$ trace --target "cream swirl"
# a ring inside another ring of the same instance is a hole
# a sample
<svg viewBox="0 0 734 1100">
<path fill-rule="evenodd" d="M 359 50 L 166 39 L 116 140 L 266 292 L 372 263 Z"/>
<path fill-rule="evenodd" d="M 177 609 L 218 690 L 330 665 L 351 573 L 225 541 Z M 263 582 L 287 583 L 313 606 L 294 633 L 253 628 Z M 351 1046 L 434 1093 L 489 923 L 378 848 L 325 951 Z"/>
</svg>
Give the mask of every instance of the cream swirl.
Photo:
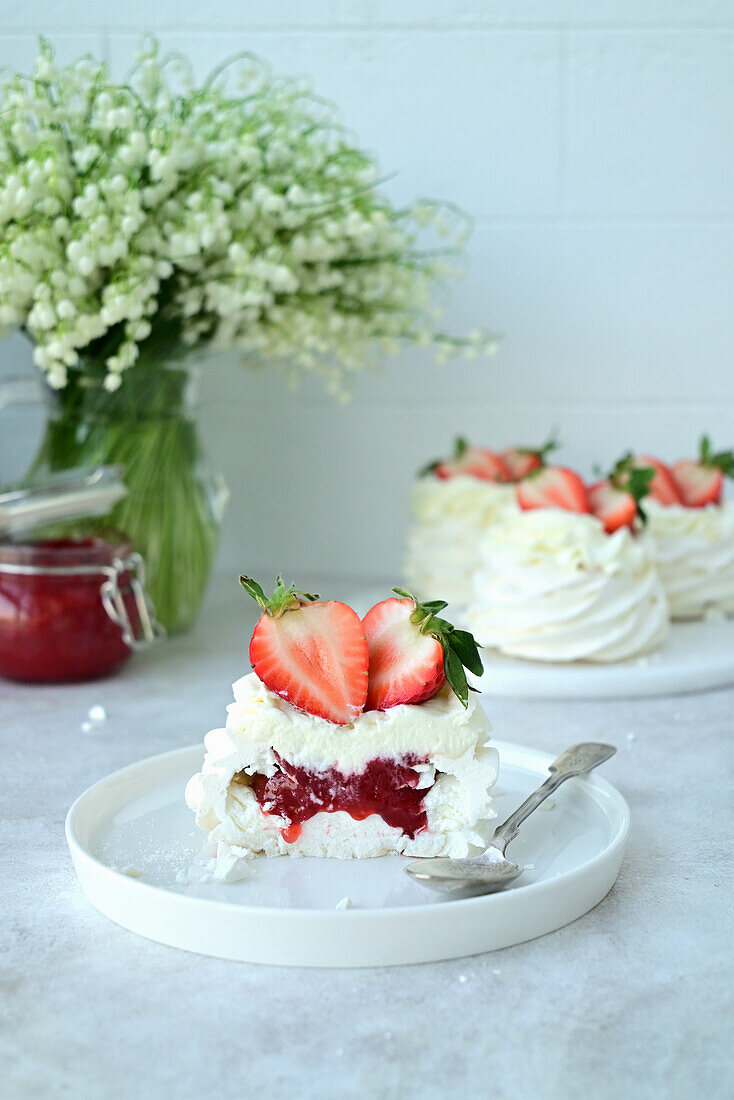
<svg viewBox="0 0 734 1100">
<path fill-rule="evenodd" d="M 475 578 L 474 597 L 466 620 L 480 643 L 509 655 L 535 660 L 561 662 L 578 661 L 615 662 L 648 652 L 661 644 L 669 630 L 668 611 L 664 591 L 643 541 L 624 528 L 608 536 L 596 517 L 552 509 L 538 509 L 496 524 L 484 539 L 482 550 L 483 563 Z"/>
<path fill-rule="evenodd" d="M 463 475 L 444 480 L 429 476 L 417 480 L 411 496 L 411 508 L 413 523 L 408 535 L 404 565 L 404 573 L 408 587 L 420 598 L 442 598 L 453 604 L 466 605 L 471 597 L 473 575 L 479 563 L 477 549 L 480 539 L 499 516 L 516 509 L 514 486 L 498 484 Z"/>
<path fill-rule="evenodd" d="M 651 500 L 647 505 L 652 555 L 668 599 L 672 619 L 698 619 L 709 610 L 734 613 L 734 507 L 732 503 L 712 504 L 702 508 L 689 508 L 676 505 L 665 506 Z"/>
</svg>

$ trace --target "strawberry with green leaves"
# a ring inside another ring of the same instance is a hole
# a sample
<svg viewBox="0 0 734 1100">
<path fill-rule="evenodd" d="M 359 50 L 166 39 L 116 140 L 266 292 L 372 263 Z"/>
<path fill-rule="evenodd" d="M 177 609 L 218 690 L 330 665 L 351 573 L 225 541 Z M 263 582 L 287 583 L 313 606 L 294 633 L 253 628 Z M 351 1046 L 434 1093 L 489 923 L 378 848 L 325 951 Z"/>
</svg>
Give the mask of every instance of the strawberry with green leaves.
<svg viewBox="0 0 734 1100">
<path fill-rule="evenodd" d="M 665 506 L 681 503 L 681 497 L 670 467 L 657 458 L 649 455 L 635 455 L 631 462 L 635 467 L 654 470 L 654 474 L 648 492 L 650 498 Z"/>
<path fill-rule="evenodd" d="M 446 460 L 437 460 L 430 463 L 420 471 L 420 476 L 431 474 L 442 480 L 446 480 L 461 475 L 498 483 L 510 480 L 510 474 L 501 456 L 490 450 L 469 445 L 465 439 L 456 438 L 453 457 Z"/>
<path fill-rule="evenodd" d="M 421 703 L 435 696 L 447 682 L 464 706 L 468 706 L 468 685 L 465 668 L 476 675 L 481 675 L 483 668 L 476 641 L 469 632 L 458 629 L 437 614 L 447 606 L 446 602 L 438 600 L 421 603 L 405 589 L 393 588 L 398 598 L 390 598 L 375 605 L 364 618 L 363 625 L 369 649 L 369 686 L 366 710 L 385 710 L 397 705 Z"/>
<path fill-rule="evenodd" d="M 590 510 L 586 486 L 580 476 L 570 468 L 558 466 L 545 466 L 532 472 L 516 485 L 517 502 L 522 511 L 527 511 L 542 508 L 557 508 L 562 510 L 589 514 Z"/>
<path fill-rule="evenodd" d="M 646 522 L 646 516 L 641 503 L 648 494 L 656 472 L 653 467 L 641 467 L 629 452 L 617 462 L 606 479 L 591 486 L 588 492 L 592 513 L 603 522 L 605 533 L 610 534 L 624 527 L 633 530 L 637 521 Z"/>
<path fill-rule="evenodd" d="M 559 447 L 558 438 L 552 437 L 539 448 L 519 447 L 510 447 L 499 453 L 509 473 L 511 481 L 520 481 L 534 471 L 540 469 L 546 465 L 547 456 Z"/>
<path fill-rule="evenodd" d="M 725 477 L 734 477 L 734 450 L 714 453 L 709 437 L 705 434 L 701 440 L 698 460 L 686 459 L 673 463 L 672 474 L 684 507 L 700 508 L 710 504 L 721 504 Z"/>
<path fill-rule="evenodd" d="M 349 724 L 363 711 L 367 697 L 369 656 L 364 630 L 358 614 L 348 605 L 335 601 L 319 601 L 318 596 L 286 587 L 278 575 L 274 594 L 268 598 L 259 584 L 251 578 L 242 576 L 239 581 L 263 612 L 254 630 L 249 649 L 249 657 L 255 673 L 268 688 L 297 708 L 337 724 Z"/>
</svg>

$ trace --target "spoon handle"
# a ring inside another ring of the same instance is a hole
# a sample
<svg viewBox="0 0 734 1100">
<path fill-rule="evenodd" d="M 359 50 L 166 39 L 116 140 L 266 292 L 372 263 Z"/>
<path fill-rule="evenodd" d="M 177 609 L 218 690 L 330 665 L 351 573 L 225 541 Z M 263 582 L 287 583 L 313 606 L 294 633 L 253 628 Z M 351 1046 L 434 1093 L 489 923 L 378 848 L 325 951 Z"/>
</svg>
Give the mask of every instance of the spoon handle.
<svg viewBox="0 0 734 1100">
<path fill-rule="evenodd" d="M 506 847 L 516 835 L 520 826 L 527 817 L 567 779 L 574 776 L 585 774 L 615 754 L 617 748 L 601 743 L 582 743 L 569 747 L 550 766 L 550 775 L 494 832 L 491 845 L 504 853 Z"/>
</svg>

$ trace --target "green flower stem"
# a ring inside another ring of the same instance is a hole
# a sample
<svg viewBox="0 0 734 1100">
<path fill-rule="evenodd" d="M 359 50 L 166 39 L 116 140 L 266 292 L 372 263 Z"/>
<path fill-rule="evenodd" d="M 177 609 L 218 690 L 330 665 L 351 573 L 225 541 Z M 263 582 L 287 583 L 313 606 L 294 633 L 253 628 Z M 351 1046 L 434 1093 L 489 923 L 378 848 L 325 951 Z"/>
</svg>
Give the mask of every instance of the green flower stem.
<svg viewBox="0 0 734 1100">
<path fill-rule="evenodd" d="M 101 523 L 108 523 L 126 533 L 147 564 L 147 584 L 159 621 L 172 633 L 187 628 L 195 617 L 207 586 L 217 542 L 218 526 L 206 485 L 199 474 L 199 447 L 195 424 L 185 415 L 184 402 L 187 371 L 141 364 L 129 373 L 129 381 L 136 383 L 110 395 L 97 387 L 86 390 L 72 385 L 59 395 L 56 413 L 50 421 L 31 472 L 53 472 L 74 467 L 113 463 L 122 465 L 128 494 Z"/>
</svg>

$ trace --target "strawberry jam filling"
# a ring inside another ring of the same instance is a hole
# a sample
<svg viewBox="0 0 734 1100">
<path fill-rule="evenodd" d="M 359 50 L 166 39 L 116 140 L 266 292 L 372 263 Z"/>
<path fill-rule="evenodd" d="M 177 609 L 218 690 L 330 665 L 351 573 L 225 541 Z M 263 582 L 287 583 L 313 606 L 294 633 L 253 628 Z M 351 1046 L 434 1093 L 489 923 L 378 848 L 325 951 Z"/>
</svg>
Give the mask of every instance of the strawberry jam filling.
<svg viewBox="0 0 734 1100">
<path fill-rule="evenodd" d="M 258 773 L 252 779 L 252 789 L 264 814 L 280 816 L 289 823 L 282 833 L 285 842 L 292 843 L 299 838 L 303 823 L 318 813 L 343 811 L 359 822 L 374 814 L 379 815 L 389 826 L 398 828 L 411 839 L 427 827 L 427 818 L 423 803 L 428 788 L 417 789 L 420 776 L 414 766 L 424 763 L 426 758 L 411 753 L 396 759 L 376 758 L 368 762 L 362 772 L 346 774 L 334 769 L 316 772 L 290 764 L 275 753 L 279 769 L 270 777 Z"/>
</svg>

